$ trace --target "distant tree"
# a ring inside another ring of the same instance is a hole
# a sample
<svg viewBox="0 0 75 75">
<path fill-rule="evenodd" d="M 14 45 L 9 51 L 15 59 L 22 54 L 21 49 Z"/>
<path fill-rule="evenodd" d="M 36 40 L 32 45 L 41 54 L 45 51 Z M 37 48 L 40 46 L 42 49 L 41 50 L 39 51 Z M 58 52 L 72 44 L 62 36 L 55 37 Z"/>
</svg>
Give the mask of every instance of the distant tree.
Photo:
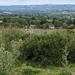
<svg viewBox="0 0 75 75">
<path fill-rule="evenodd" d="M 46 19 L 41 19 L 40 22 L 41 25 L 46 23 L 47 22 Z"/>
<path fill-rule="evenodd" d="M 73 22 L 73 23 L 75 27 L 75 18 Z"/>
<path fill-rule="evenodd" d="M 73 24 L 73 20 L 69 19 L 67 22 L 68 25 Z"/>
<path fill-rule="evenodd" d="M 3 21 L 5 24 L 7 22 L 7 18 L 4 18 Z"/>
</svg>

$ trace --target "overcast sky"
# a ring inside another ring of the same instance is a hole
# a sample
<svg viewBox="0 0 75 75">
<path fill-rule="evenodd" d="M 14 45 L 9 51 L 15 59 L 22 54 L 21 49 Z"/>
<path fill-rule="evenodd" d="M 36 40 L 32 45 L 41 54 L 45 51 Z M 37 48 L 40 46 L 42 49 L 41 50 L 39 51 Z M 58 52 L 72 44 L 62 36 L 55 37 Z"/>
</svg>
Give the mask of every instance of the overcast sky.
<svg viewBox="0 0 75 75">
<path fill-rule="evenodd" d="M 31 5 L 44 4 L 75 4 L 75 0 L 0 0 L 0 5 Z"/>
</svg>

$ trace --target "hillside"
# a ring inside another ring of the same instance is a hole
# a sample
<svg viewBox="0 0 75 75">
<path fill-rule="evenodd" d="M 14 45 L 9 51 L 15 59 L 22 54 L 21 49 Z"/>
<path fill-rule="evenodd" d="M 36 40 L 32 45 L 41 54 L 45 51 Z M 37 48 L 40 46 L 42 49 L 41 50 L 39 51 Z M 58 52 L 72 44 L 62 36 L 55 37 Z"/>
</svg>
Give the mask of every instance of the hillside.
<svg viewBox="0 0 75 75">
<path fill-rule="evenodd" d="M 3 13 L 6 11 L 12 12 L 13 13 L 18 13 L 16 14 L 21 13 L 48 13 L 53 12 L 66 10 L 69 11 L 75 11 L 75 5 L 17 5 L 13 6 L 0 6 L 0 12 Z"/>
</svg>

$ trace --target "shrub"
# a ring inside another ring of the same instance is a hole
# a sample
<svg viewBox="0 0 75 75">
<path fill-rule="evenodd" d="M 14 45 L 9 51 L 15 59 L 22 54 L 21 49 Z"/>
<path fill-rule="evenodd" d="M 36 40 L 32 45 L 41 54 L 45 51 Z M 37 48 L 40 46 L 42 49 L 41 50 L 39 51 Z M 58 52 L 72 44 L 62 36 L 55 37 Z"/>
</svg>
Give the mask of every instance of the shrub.
<svg viewBox="0 0 75 75">
<path fill-rule="evenodd" d="M 27 34 L 24 32 L 20 30 L 16 29 L 10 29 L 3 31 L 2 36 L 2 40 L 4 41 L 2 41 L 5 45 L 5 49 L 11 51 L 12 47 L 11 48 L 11 43 L 12 39 L 14 41 L 19 41 L 19 39 L 24 39 L 24 40 L 30 35 L 28 34 Z"/>
<path fill-rule="evenodd" d="M 34 34 L 30 36 L 30 37 L 25 40 L 20 49 L 21 55 L 20 57 L 24 60 L 38 62 L 43 65 L 53 64 L 60 65 L 61 65 L 61 61 L 63 61 L 62 58 L 63 54 L 64 56 L 64 50 L 66 46 L 67 48 L 67 52 L 69 52 L 69 56 L 68 54 L 67 56 L 67 59 L 70 59 L 72 55 L 73 59 L 72 57 L 73 60 L 75 55 L 72 51 L 75 49 L 75 48 L 74 44 L 75 45 L 74 41 L 75 41 L 74 37 L 75 39 L 74 33 L 69 33 L 68 35 L 68 32 L 64 34 L 65 33 L 62 33 L 58 32 L 60 33 L 55 32 L 57 33 L 47 34 L 42 34 L 36 35 Z M 70 54 L 71 53 L 73 53 L 73 55 Z"/>
<path fill-rule="evenodd" d="M 17 50 L 18 52 L 20 49 L 21 54 L 20 52 L 20 56 L 17 56 L 17 59 L 18 57 L 20 61 L 25 61 L 25 60 L 29 61 L 33 61 L 41 64 L 44 66 L 50 64 L 61 65 L 61 61 L 65 62 L 64 61 L 63 59 L 62 61 L 62 57 L 64 54 L 64 50 L 66 46 L 67 48 L 67 52 L 69 53 L 66 58 L 71 62 L 75 62 L 75 57 L 74 59 L 75 55 L 75 32 L 73 31 L 68 30 L 66 33 L 57 32 L 49 34 L 37 34 L 39 35 L 33 34 L 27 34 L 19 30 L 13 30 L 15 29 L 4 31 L 1 38 L 3 40 L 0 40 L 2 44 L 2 42 L 3 42 L 5 46 L 5 50 L 13 53 L 12 50 L 14 47 L 15 49 L 14 48 L 14 53 L 16 52 L 18 54 Z M 21 41 L 23 42 L 18 44 L 18 46 L 21 48 L 19 48 L 14 44 L 16 43 L 17 45 L 16 41 L 17 43 L 20 39 L 22 39 Z M 16 42 L 14 42 L 15 40 Z M 16 56 L 16 54 L 14 55 Z"/>
<path fill-rule="evenodd" d="M 50 63 L 51 64 L 60 64 L 61 62 L 62 56 L 61 58 L 62 54 L 62 51 L 60 47 L 63 46 L 62 41 L 63 43 L 62 38 L 62 36 L 60 34 L 56 33 L 57 34 L 53 33 L 55 34 L 52 34 L 48 35 L 50 34 L 46 35 L 48 34 L 42 35 L 35 35 L 29 36 L 31 37 L 24 41 L 24 42 L 20 49 L 21 49 L 21 55 L 22 53 L 21 57 L 25 60 L 31 60 L 36 61 L 43 65 L 46 65 Z"/>
<path fill-rule="evenodd" d="M 11 75 L 11 71 L 13 67 L 15 60 L 13 57 L 12 53 L 4 50 L 6 49 L 2 46 L 0 48 L 0 75 Z"/>
<path fill-rule="evenodd" d="M 11 52 L 7 50 L 5 50 L 5 45 L 3 44 L 1 45 L 0 50 L 0 75 L 13 75 L 13 72 L 12 71 L 15 66 L 17 59 L 17 58 L 20 54 L 19 49 L 18 49 L 21 44 L 21 41 L 17 42 L 14 42 L 13 40 L 12 45 L 12 51 Z"/>
</svg>

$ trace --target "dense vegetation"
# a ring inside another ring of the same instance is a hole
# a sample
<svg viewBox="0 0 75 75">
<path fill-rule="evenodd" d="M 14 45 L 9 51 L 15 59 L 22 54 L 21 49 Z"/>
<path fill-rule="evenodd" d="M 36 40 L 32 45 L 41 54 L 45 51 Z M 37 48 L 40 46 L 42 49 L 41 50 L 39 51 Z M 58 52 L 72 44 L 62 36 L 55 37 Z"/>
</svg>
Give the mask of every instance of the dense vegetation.
<svg viewBox="0 0 75 75">
<path fill-rule="evenodd" d="M 64 11 L 57 11 L 53 13 L 43 14 L 40 13 L 36 14 L 10 14 L 9 12 L 5 14 L 0 14 L 0 50 L 0 75 L 75 75 L 73 74 L 75 71 L 73 70 L 75 70 L 74 66 L 75 60 L 75 29 L 74 31 L 75 25 L 75 14 L 72 10 L 72 12 L 66 10 Z M 54 32 L 49 32 L 49 31 L 53 31 Z M 54 28 L 51 28 L 52 27 Z M 71 29 L 73 30 L 70 30 Z"/>
<path fill-rule="evenodd" d="M 71 14 L 71 13 L 68 14 L 60 14 L 64 12 L 64 11 L 63 11 L 59 13 L 58 12 L 53 14 L 43 15 L 39 14 L 35 15 L 37 14 L 31 15 L 25 15 L 21 14 L 23 15 L 19 14 L 20 15 L 16 14 L 12 14 L 8 15 L 9 14 L 5 15 L 7 14 L 1 14 L 0 17 L 0 26 L 5 27 L 15 27 L 18 28 L 16 27 L 23 28 L 37 28 L 44 29 L 48 29 L 52 27 L 54 27 L 56 29 L 74 29 L 75 27 L 75 18 L 74 20 L 75 16 L 74 17 L 75 14 Z M 67 12 L 65 10 L 65 12 L 65 13 Z"/>
<path fill-rule="evenodd" d="M 0 51 L 0 75 L 18 75 L 16 74 L 21 75 L 46 75 L 49 73 L 45 74 L 42 74 L 42 72 L 40 70 L 31 68 L 30 67 L 28 68 L 27 66 L 32 66 L 39 65 L 36 67 L 46 67 L 52 65 L 56 66 L 55 65 L 59 67 L 59 66 L 63 67 L 63 72 L 62 74 L 59 72 L 53 75 L 69 75 L 70 73 L 70 71 L 68 69 L 68 65 L 71 63 L 75 63 L 75 31 L 71 30 L 68 30 L 64 32 L 66 33 L 62 32 L 55 32 L 47 34 L 48 33 L 37 34 L 33 34 L 27 33 L 21 30 L 15 29 L 5 29 L 7 30 L 3 30 L 0 36 L 0 46 L 1 44 Z"/>
</svg>

